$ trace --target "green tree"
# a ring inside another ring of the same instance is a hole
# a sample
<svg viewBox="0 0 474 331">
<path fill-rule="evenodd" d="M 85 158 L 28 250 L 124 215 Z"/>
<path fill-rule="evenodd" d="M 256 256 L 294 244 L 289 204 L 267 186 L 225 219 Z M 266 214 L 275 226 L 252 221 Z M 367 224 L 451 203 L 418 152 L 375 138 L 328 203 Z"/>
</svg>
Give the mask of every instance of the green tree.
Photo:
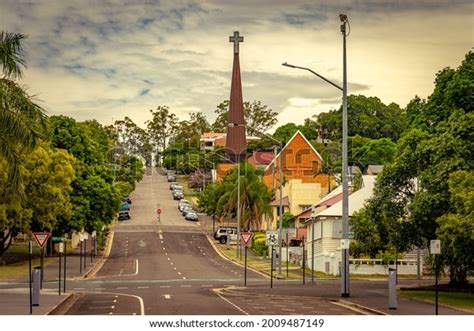
<svg viewBox="0 0 474 331">
<path fill-rule="evenodd" d="M 273 136 L 276 140 L 280 141 L 285 144 L 289 141 L 298 130 L 298 126 L 296 124 L 292 123 L 287 123 L 277 128 L 274 133 Z"/>
<path fill-rule="evenodd" d="M 4 158 L 7 162 L 10 181 L 15 191 L 19 191 L 20 180 L 19 159 L 20 149 L 33 149 L 45 126 L 45 114 L 43 108 L 33 101 L 33 97 L 28 94 L 15 80 L 22 77 L 22 67 L 26 66 L 23 57 L 22 41 L 26 36 L 16 33 L 10 33 L 1 31 L 0 36 L 0 63 L 2 67 L 3 77 L 0 77 L 0 132 L 2 132 L 2 139 L 0 139 L 0 157 Z"/>
<path fill-rule="evenodd" d="M 394 161 L 385 167 L 375 186 L 374 196 L 369 200 L 365 208 L 365 221 L 372 223 L 372 228 L 376 228 L 379 237 L 384 239 L 379 248 L 382 252 L 394 248 L 399 252 L 407 249 L 413 245 L 424 247 L 438 235 L 445 237 L 451 250 L 443 253 L 448 255 L 441 257 L 450 266 L 452 284 L 464 283 L 466 276 L 466 270 L 472 268 L 466 262 L 455 257 L 452 243 L 458 243 L 461 232 L 469 228 L 463 221 L 462 213 L 456 203 L 458 198 L 456 185 L 450 175 L 462 171 L 472 172 L 474 168 L 474 113 L 470 104 L 466 100 L 472 99 L 472 90 L 461 88 L 454 93 L 452 86 L 470 86 L 474 79 L 474 56 L 469 52 L 460 67 L 455 70 L 445 69 L 439 72 L 433 94 L 424 103 L 416 100 L 410 105 L 410 125 L 421 123 L 420 127 L 409 127 L 398 142 Z M 371 239 L 355 234 L 362 241 Z M 464 251 L 460 244 L 458 252 Z"/>
<path fill-rule="evenodd" d="M 442 265 L 449 267 L 451 284 L 458 286 L 466 283 L 468 276 L 474 274 L 474 253 L 473 249 L 474 245 L 474 171 L 456 171 L 449 176 L 449 190 L 451 194 L 451 203 L 454 207 L 454 212 L 445 214 L 437 219 L 438 228 L 437 233 L 438 237 L 441 241 L 442 253 L 440 261 Z"/>
<path fill-rule="evenodd" d="M 397 149 L 397 145 L 388 138 L 374 139 L 364 138 L 357 135 L 349 140 L 351 147 L 349 156 L 350 164 L 358 166 L 364 173 L 368 165 L 386 165 L 392 162 L 395 156 Z"/>
<path fill-rule="evenodd" d="M 247 128 L 251 131 L 261 132 L 265 132 L 273 127 L 277 122 L 277 118 L 278 113 L 267 107 L 267 105 L 262 105 L 261 101 L 255 101 L 251 102 L 247 101 L 243 103 L 244 117 Z M 227 132 L 228 122 L 228 118 L 229 100 L 225 100 L 217 106 L 215 112 L 217 115 L 216 121 L 212 124 L 212 130 L 216 132 Z"/>
<path fill-rule="evenodd" d="M 169 106 L 158 106 L 155 111 L 151 110 L 152 118 L 147 124 L 148 133 L 151 137 L 151 141 L 162 151 L 166 149 L 169 139 L 174 136 L 178 127 L 178 119 L 176 115 L 170 112 Z"/>
</svg>

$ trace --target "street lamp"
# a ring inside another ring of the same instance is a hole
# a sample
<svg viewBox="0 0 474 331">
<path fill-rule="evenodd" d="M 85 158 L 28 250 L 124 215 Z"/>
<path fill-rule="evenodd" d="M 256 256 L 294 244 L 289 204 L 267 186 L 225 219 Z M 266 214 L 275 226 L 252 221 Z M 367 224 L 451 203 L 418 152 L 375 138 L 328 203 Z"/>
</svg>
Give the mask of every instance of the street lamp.
<svg viewBox="0 0 474 331">
<path fill-rule="evenodd" d="M 348 23 L 347 15 L 341 13 L 339 17 L 341 21 L 340 29 L 343 36 L 343 83 L 342 87 L 336 84 L 319 74 L 308 68 L 285 63 L 281 65 L 297 69 L 307 70 L 341 91 L 342 91 L 342 101 L 343 105 L 342 122 L 342 183 L 343 187 L 342 198 L 342 236 L 343 240 L 341 241 L 342 247 L 341 285 L 341 297 L 350 297 L 349 280 L 349 240 L 348 236 L 349 232 L 348 215 L 348 178 L 347 174 L 348 166 L 348 154 L 347 139 L 348 133 L 347 116 L 347 77 L 346 54 L 346 27 Z"/>
<path fill-rule="evenodd" d="M 283 161 L 283 144 L 281 141 L 277 140 L 268 134 L 254 130 L 255 129 L 249 129 L 249 131 L 262 135 L 277 143 L 280 149 L 279 172 L 279 180 L 280 184 L 279 193 L 280 197 L 279 202 L 279 229 L 278 227 L 279 235 L 279 243 L 278 241 L 279 248 L 278 255 L 279 253 L 278 274 L 281 278 L 282 272 L 282 238 L 283 232 L 282 234 L 283 218 L 283 208 L 282 203 L 283 195 L 282 191 L 283 187 L 283 174 L 282 170 L 283 166 L 282 159 Z"/>
</svg>

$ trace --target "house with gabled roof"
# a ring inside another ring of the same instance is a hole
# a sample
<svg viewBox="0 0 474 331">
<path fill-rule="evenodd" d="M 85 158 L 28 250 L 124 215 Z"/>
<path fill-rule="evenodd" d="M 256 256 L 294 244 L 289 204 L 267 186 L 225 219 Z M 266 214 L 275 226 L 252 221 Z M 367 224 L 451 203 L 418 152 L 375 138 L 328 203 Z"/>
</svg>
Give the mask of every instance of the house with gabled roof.
<svg viewBox="0 0 474 331">
<path fill-rule="evenodd" d="M 327 174 L 314 176 L 318 169 L 322 166 L 323 160 L 321 156 L 303 134 L 298 130 L 282 149 L 263 170 L 262 182 L 270 189 L 275 189 L 275 200 L 270 204 L 274 208 L 273 219 L 264 221 L 262 227 L 265 229 L 276 229 L 279 217 L 280 195 L 280 165 L 281 167 L 283 176 L 282 202 L 283 212 L 290 212 L 295 216 L 310 208 L 315 201 L 317 201 L 326 194 L 328 185 L 328 178 Z"/>
</svg>

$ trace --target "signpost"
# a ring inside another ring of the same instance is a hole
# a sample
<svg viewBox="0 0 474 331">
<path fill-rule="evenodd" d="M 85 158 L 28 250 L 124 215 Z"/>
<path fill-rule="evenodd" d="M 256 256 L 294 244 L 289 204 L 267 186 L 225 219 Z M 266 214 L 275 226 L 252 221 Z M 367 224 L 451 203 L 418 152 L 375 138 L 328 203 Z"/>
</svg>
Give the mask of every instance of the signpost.
<svg viewBox="0 0 474 331">
<path fill-rule="evenodd" d="M 63 275 L 64 279 L 63 282 L 63 293 L 66 293 L 66 262 L 67 252 L 66 237 L 64 237 L 63 245 L 64 247 L 64 270 Z"/>
<path fill-rule="evenodd" d="M 441 252 L 441 241 L 439 240 L 431 240 L 430 243 L 430 253 L 435 256 L 435 314 L 438 315 L 438 256 Z"/>
<path fill-rule="evenodd" d="M 248 247 L 250 247 L 252 243 L 252 232 L 241 232 L 240 234 L 243 244 L 244 242 L 245 255 L 244 266 L 245 264 L 244 273 L 244 286 L 248 285 L 247 284 L 247 253 Z"/>
<path fill-rule="evenodd" d="M 41 290 L 42 288 L 42 284 L 44 272 L 44 249 L 46 243 L 47 243 L 49 236 L 50 238 L 50 233 L 48 232 L 33 232 L 33 236 L 36 242 L 40 248 L 41 250 L 41 258 L 40 263 L 41 267 L 40 286 Z"/>
<path fill-rule="evenodd" d="M 32 299 L 32 255 L 33 253 L 32 242 L 30 239 L 29 244 L 29 290 L 30 308 L 30 316 L 32 313 L 32 306 L 33 308 Z"/>
<path fill-rule="evenodd" d="M 58 246 L 58 258 L 59 266 L 58 270 L 59 274 L 58 281 L 58 294 L 60 297 L 61 293 L 61 264 L 62 258 L 61 254 L 62 254 L 64 250 L 64 246 L 63 242 L 60 242 Z"/>
<path fill-rule="evenodd" d="M 157 208 L 156 213 L 157 211 L 158 222 L 160 222 L 160 217 L 162 210 L 159 208 Z"/>
<path fill-rule="evenodd" d="M 271 246 L 271 270 L 270 287 L 273 288 L 273 279 L 274 259 L 274 245 L 278 245 L 279 237 L 279 232 L 275 230 L 269 230 L 267 231 L 266 232 L 266 244 L 267 246 Z"/>
</svg>

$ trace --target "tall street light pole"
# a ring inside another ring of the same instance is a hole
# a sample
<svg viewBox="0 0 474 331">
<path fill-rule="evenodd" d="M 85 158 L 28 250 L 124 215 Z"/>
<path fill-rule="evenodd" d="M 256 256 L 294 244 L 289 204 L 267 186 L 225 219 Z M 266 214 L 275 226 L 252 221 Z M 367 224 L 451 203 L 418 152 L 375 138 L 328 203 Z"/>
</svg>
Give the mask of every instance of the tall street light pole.
<svg viewBox="0 0 474 331">
<path fill-rule="evenodd" d="M 350 297 L 349 270 L 349 234 L 348 211 L 348 164 L 348 152 L 347 139 L 348 133 L 347 116 L 347 74 L 346 51 L 346 43 L 348 19 L 346 14 L 340 14 L 339 16 L 341 23 L 340 29 L 343 36 L 343 82 L 342 87 L 338 85 L 312 70 L 308 68 L 289 64 L 285 62 L 281 65 L 293 68 L 306 70 L 317 76 L 323 80 L 341 91 L 342 91 L 342 106 L 343 110 L 342 123 L 342 184 L 343 188 L 342 197 L 342 226 L 341 257 L 342 261 L 341 270 L 341 297 Z"/>
</svg>

